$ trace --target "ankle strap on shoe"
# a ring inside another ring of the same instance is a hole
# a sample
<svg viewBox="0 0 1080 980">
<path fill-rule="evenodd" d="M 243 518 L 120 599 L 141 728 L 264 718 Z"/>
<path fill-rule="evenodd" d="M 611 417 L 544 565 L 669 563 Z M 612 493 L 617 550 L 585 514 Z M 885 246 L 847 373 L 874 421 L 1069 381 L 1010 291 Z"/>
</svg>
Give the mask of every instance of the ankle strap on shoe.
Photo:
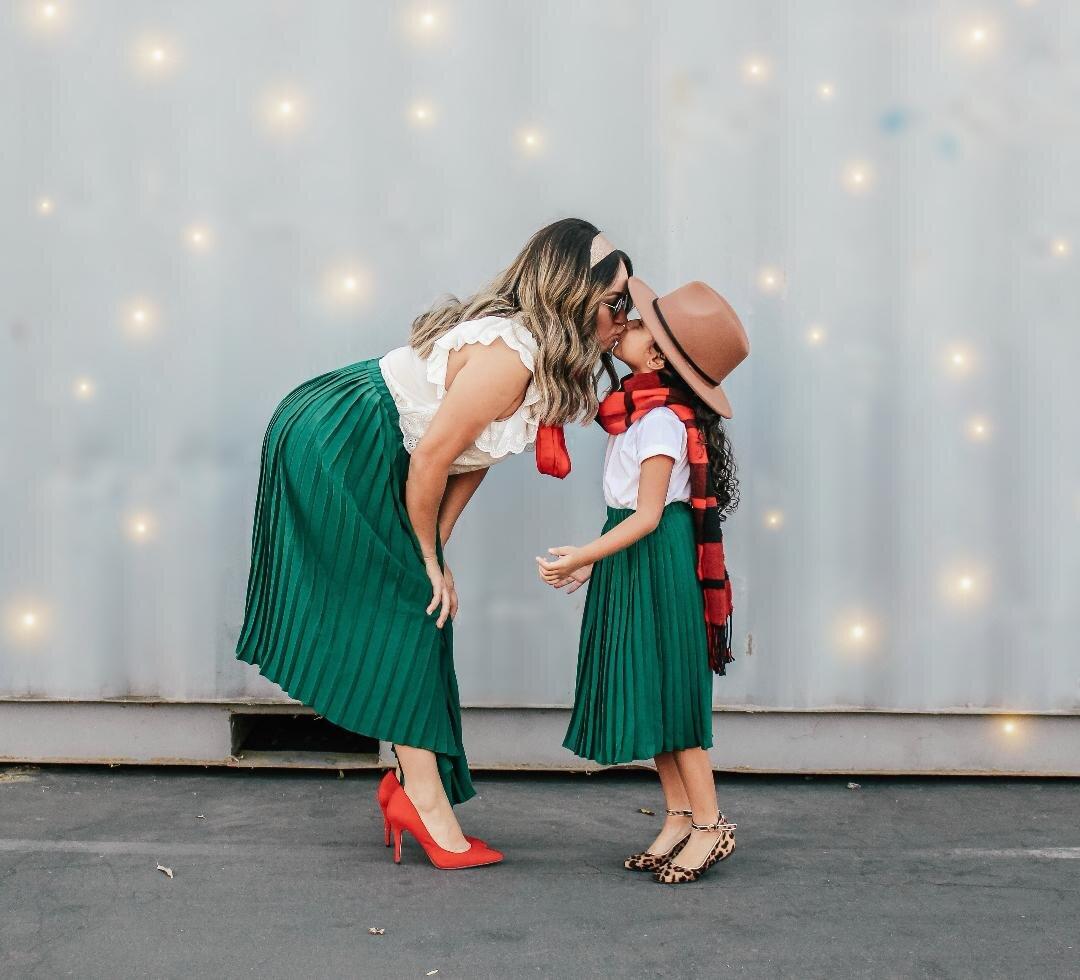
<svg viewBox="0 0 1080 980">
<path fill-rule="evenodd" d="M 700 825 L 691 821 L 691 826 L 692 830 L 707 832 L 716 832 L 733 831 L 738 828 L 736 823 L 727 821 L 722 812 L 715 823 L 707 825 Z"/>
<path fill-rule="evenodd" d="M 692 817 L 692 811 L 688 809 L 672 810 L 674 809 L 665 809 L 668 816 L 681 816 Z"/>
</svg>

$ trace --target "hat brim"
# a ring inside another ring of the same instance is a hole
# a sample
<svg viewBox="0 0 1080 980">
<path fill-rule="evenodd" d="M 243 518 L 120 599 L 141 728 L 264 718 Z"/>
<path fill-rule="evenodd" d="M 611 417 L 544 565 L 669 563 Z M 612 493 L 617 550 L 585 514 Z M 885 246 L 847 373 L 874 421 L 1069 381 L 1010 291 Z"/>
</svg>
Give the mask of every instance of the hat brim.
<svg viewBox="0 0 1080 980">
<path fill-rule="evenodd" d="M 653 304 L 658 298 L 658 294 L 639 278 L 630 276 L 628 283 L 631 298 L 646 328 L 664 355 L 668 365 L 678 373 L 696 395 L 711 409 L 727 419 L 733 418 L 732 407 L 722 387 L 713 385 L 703 378 L 678 349 L 657 315 Z"/>
</svg>

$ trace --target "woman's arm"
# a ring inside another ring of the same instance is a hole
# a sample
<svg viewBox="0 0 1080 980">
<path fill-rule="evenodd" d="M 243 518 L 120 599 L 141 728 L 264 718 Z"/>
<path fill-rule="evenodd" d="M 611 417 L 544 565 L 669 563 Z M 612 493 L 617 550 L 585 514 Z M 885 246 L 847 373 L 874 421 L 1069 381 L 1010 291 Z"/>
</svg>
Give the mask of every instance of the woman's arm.
<svg viewBox="0 0 1080 980">
<path fill-rule="evenodd" d="M 451 606 L 451 600 L 436 559 L 436 527 L 443 498 L 446 493 L 450 466 L 467 447 L 473 444 L 484 428 L 501 415 L 508 405 L 515 404 L 527 387 L 531 374 L 516 352 L 499 339 L 488 345 L 474 345 L 454 378 L 424 436 L 411 454 L 405 492 L 406 509 L 423 554 L 428 575 L 433 587 L 433 598 L 427 612 L 440 607 L 438 626 L 443 627 Z"/>
<path fill-rule="evenodd" d="M 637 508 L 632 515 L 592 542 L 582 547 L 566 546 L 549 549 L 551 553 L 560 556 L 556 561 L 550 561 L 539 558 L 541 578 L 552 584 L 564 579 L 578 569 L 625 549 L 656 529 L 663 514 L 671 475 L 675 461 L 671 456 L 657 455 L 645 459 L 641 465 Z"/>
<path fill-rule="evenodd" d="M 487 467 L 475 471 L 449 476 L 441 503 L 438 516 L 438 526 L 439 536 L 444 546 L 448 541 L 457 521 L 465 507 L 488 472 Z"/>
</svg>

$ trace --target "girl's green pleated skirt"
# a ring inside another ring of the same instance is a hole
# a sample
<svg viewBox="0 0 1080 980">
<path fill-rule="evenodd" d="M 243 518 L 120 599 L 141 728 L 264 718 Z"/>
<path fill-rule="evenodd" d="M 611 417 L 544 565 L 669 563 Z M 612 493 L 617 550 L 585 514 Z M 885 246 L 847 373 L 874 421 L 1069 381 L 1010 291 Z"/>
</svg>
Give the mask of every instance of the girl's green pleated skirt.
<svg viewBox="0 0 1080 980">
<path fill-rule="evenodd" d="M 607 765 L 649 759 L 662 752 L 712 745 L 712 674 L 709 668 L 702 594 L 696 574 L 696 545 L 690 504 L 675 502 L 666 506 L 657 529 L 631 546 L 597 562 L 589 583 L 581 629 L 575 698 L 564 746 L 577 755 Z M 605 533 L 635 512 L 609 507 Z"/>
<path fill-rule="evenodd" d="M 253 665 L 285 691 L 339 727 L 374 738 L 433 751 L 450 801 L 458 804 L 474 795 L 463 748 L 451 621 L 440 630 L 425 612 L 432 592 L 404 499 L 409 457 L 403 445 L 397 410 L 374 358 L 323 374 L 300 385 L 282 400 L 269 423 L 263 442 L 244 623 L 236 648 L 236 658 Z"/>
</svg>

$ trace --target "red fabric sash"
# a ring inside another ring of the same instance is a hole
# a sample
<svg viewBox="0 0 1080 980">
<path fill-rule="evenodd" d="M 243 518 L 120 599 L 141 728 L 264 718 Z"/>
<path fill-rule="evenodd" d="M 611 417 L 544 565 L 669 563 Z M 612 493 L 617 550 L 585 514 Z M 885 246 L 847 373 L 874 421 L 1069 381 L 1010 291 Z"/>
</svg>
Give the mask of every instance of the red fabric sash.
<svg viewBox="0 0 1080 980">
<path fill-rule="evenodd" d="M 664 386 L 657 373 L 650 372 L 624 377 L 621 387 L 601 401 L 597 421 L 610 435 L 621 433 L 651 410 L 662 406 L 671 409 L 687 428 L 690 474 L 691 506 L 694 518 L 697 553 L 696 572 L 703 594 L 710 669 L 723 676 L 726 664 L 734 660 L 731 650 L 732 587 L 726 569 L 720 514 L 716 497 L 709 490 L 708 446 L 697 420 L 691 397 L 676 389 Z"/>
<path fill-rule="evenodd" d="M 541 473 L 561 479 L 565 478 L 571 470 L 571 461 L 566 448 L 563 426 L 539 425 L 535 444 L 536 466 Z"/>
</svg>

